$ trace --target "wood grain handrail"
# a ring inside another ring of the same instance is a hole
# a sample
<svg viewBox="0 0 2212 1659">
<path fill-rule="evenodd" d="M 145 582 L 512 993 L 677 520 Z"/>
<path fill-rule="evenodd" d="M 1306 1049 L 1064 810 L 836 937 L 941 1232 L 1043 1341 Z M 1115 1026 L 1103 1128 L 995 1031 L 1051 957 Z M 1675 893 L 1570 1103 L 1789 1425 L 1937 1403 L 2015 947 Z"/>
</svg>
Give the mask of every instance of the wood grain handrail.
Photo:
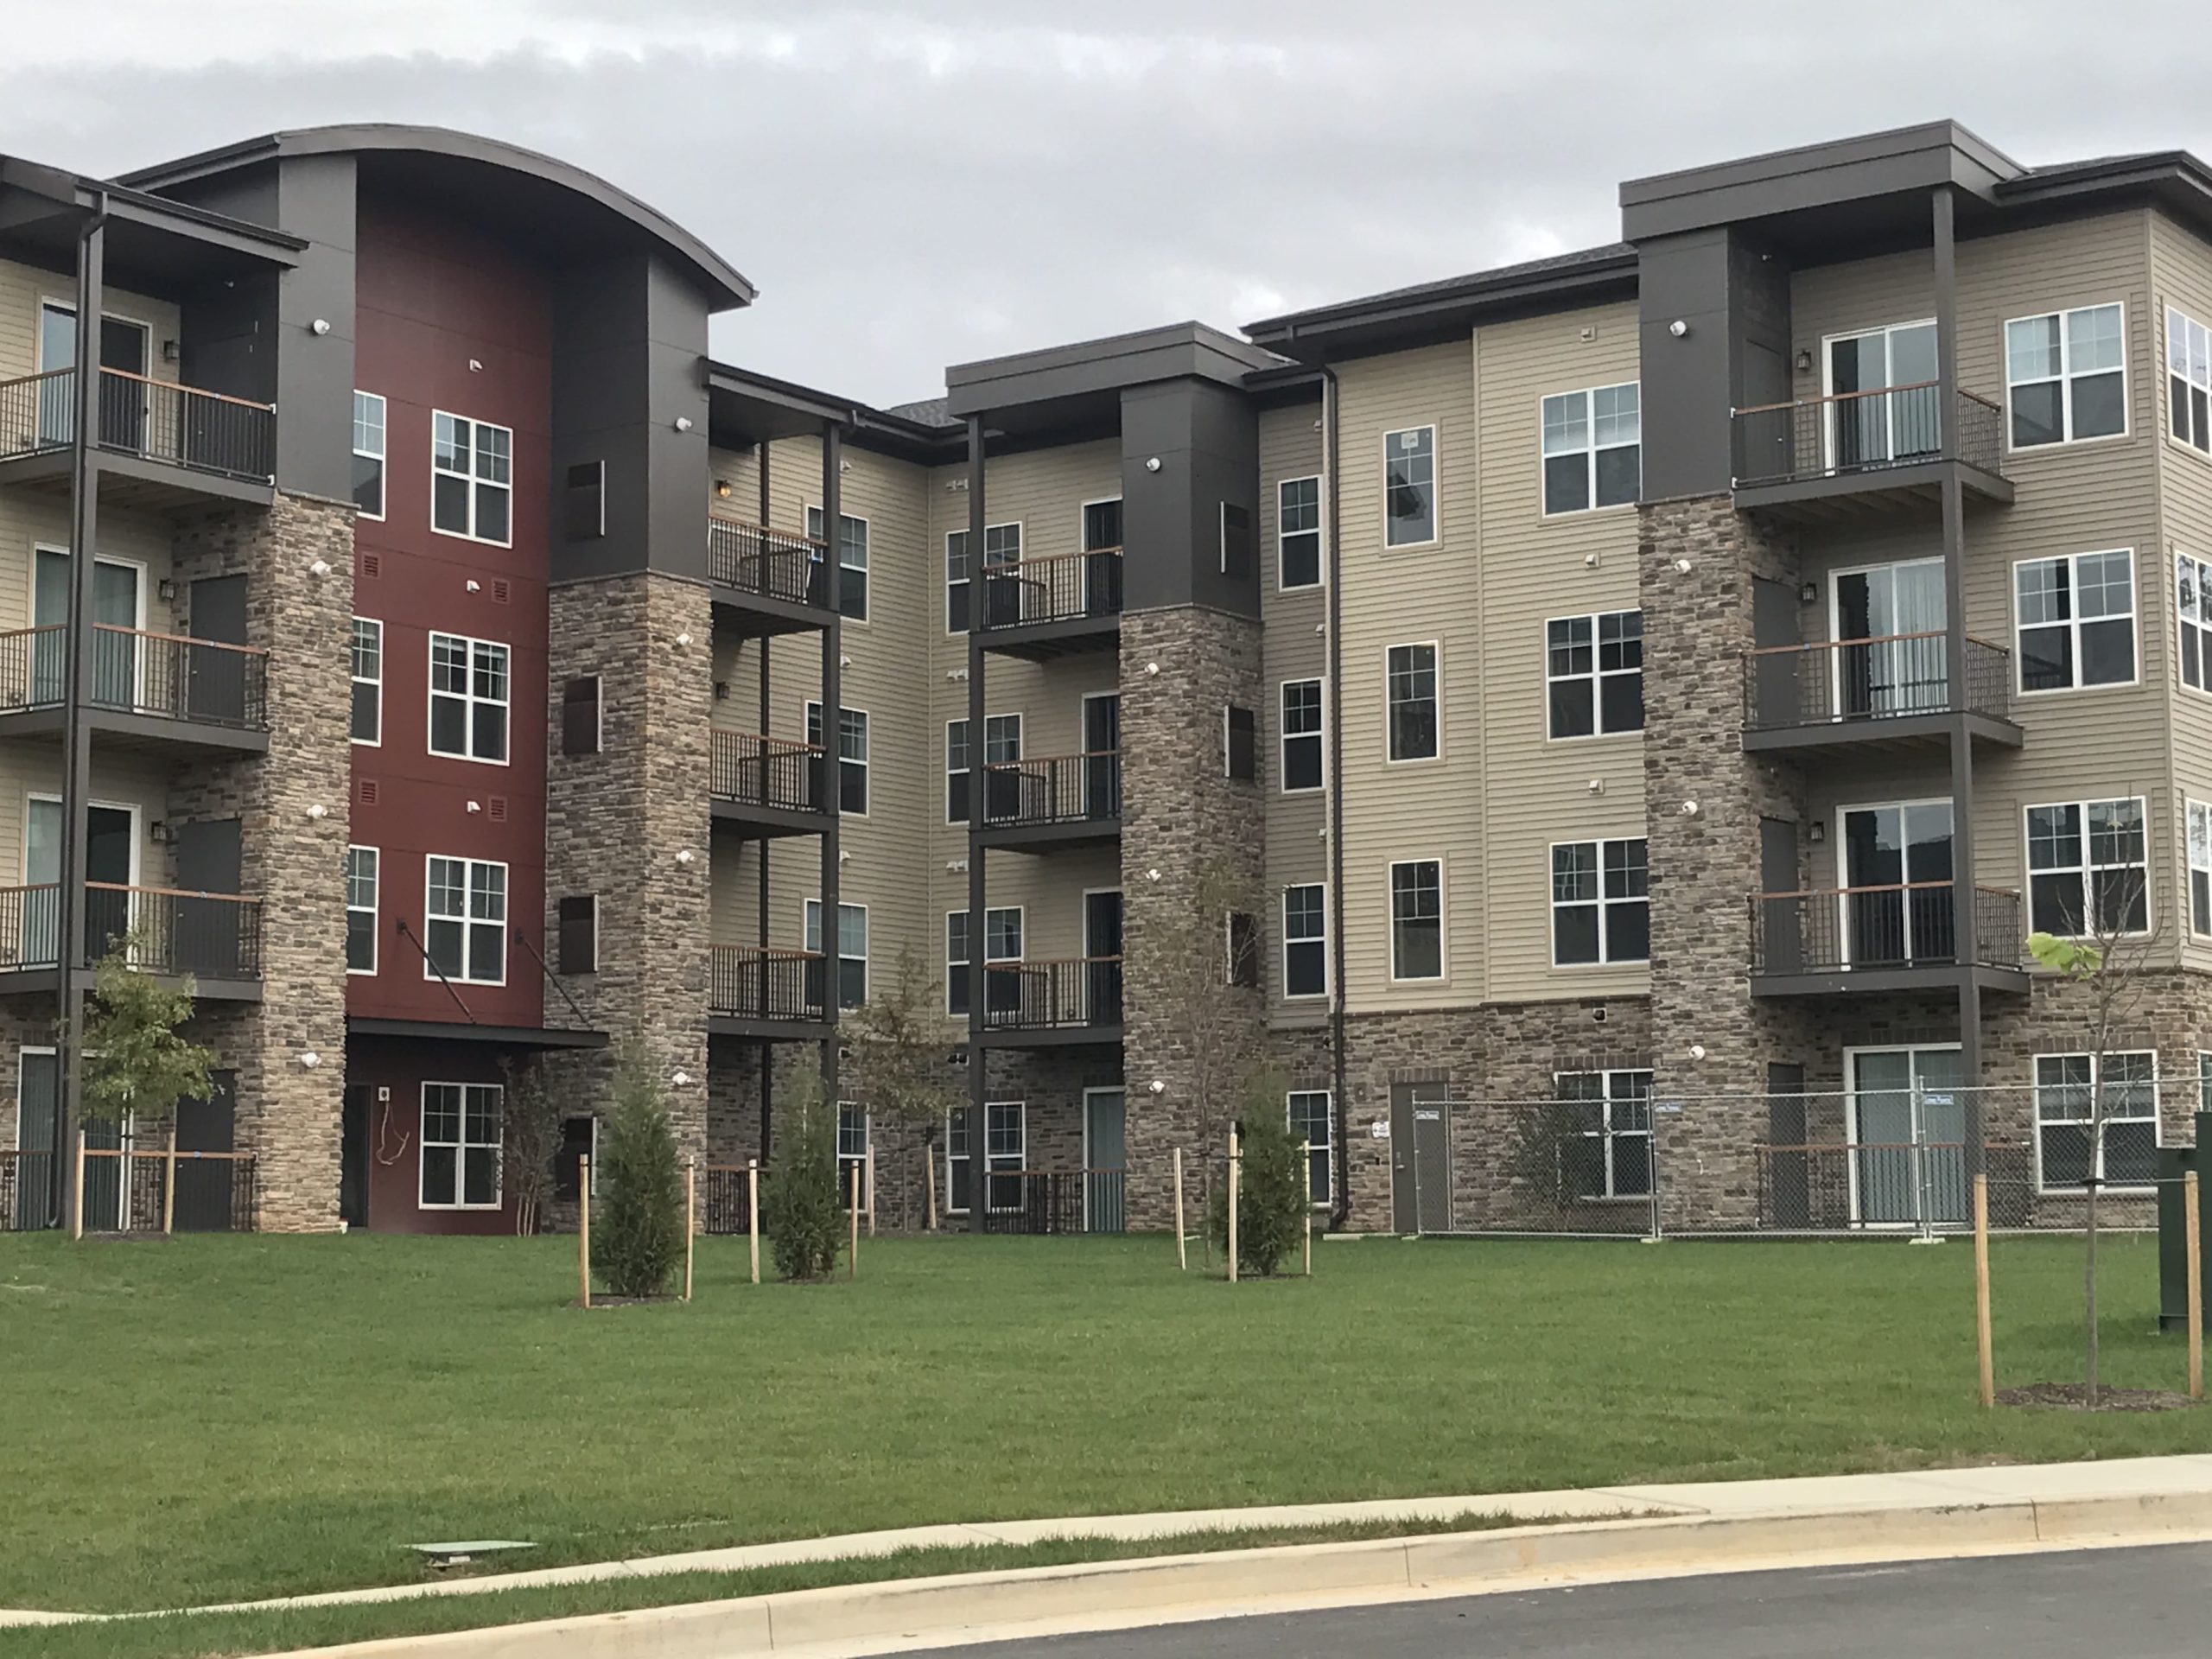
<svg viewBox="0 0 2212 1659">
<path fill-rule="evenodd" d="M 1027 756 L 1019 760 L 982 763 L 986 771 L 1013 771 L 1029 766 L 1042 766 L 1071 761 L 1119 758 L 1122 753 L 1119 748 L 1103 751 L 1087 751 L 1058 755 Z"/>
<path fill-rule="evenodd" d="M 1123 554 L 1123 547 L 1116 546 L 1087 550 L 1071 553 L 1025 556 L 1009 564 L 987 565 L 983 568 L 984 575 L 1077 560 Z"/>
<path fill-rule="evenodd" d="M 827 540 L 810 536 L 803 531 L 786 531 L 761 525 L 710 507 L 709 512 L 709 524 L 721 524 L 734 530 L 748 531 L 760 537 L 787 542 L 797 545 L 787 550 L 807 549 L 827 550 Z"/>
<path fill-rule="evenodd" d="M 83 1148 L 86 1159 L 128 1157 L 160 1161 L 173 1158 L 181 1161 L 207 1160 L 210 1161 L 252 1162 L 257 1155 L 251 1152 L 180 1149 L 171 1150 L 161 1146 L 130 1148 L 88 1147 Z"/>
<path fill-rule="evenodd" d="M 1016 970 L 1070 966 L 1083 966 L 1120 963 L 1123 959 L 1120 955 L 1113 956 L 1068 958 L 988 960 L 985 964 L 986 969 Z"/>
<path fill-rule="evenodd" d="M 1954 881 L 1942 880 L 1871 885 L 1843 887 L 1753 893 L 1754 901 L 1826 898 L 1919 891 L 1950 891 L 1958 885 Z M 2017 900 L 2020 895 L 2018 891 L 1975 885 L 1975 892 Z"/>
<path fill-rule="evenodd" d="M 257 906 L 262 902 L 261 896 L 137 886 L 88 880 L 86 886 L 90 890 L 189 899 L 210 899 Z"/>
<path fill-rule="evenodd" d="M 1799 398 L 1759 405 L 1740 407 L 1732 411 L 1738 416 L 1770 413 L 1936 389 L 1942 384 L 1936 379 L 1894 386 Z M 1993 400 L 1963 387 L 1955 387 L 1955 394 L 1995 411 L 2000 407 Z"/>
<path fill-rule="evenodd" d="M 826 959 L 825 953 L 817 950 L 738 944 L 715 944 L 713 950 L 753 960 L 771 960 L 819 961 Z"/>
<path fill-rule="evenodd" d="M 1923 630 L 1912 632 L 1807 642 L 1792 645 L 1751 648 L 1743 653 L 1747 657 L 1770 656 L 1948 638 L 1948 630 Z M 1969 633 L 1966 642 L 1994 652 L 2004 652 L 2008 648 Z"/>
<path fill-rule="evenodd" d="M 710 735 L 716 741 L 757 743 L 772 749 L 817 754 L 827 753 L 823 744 L 724 728 L 715 728 Z"/>
<path fill-rule="evenodd" d="M 102 365 L 100 372 L 103 375 L 131 381 L 163 390 L 273 414 L 276 404 L 240 398 L 234 396 L 161 379 L 147 374 Z M 73 369 L 52 372 L 61 373 L 74 372 Z"/>
<path fill-rule="evenodd" d="M 247 645 L 214 641 L 191 636 L 96 623 L 95 631 L 121 634 L 185 645 L 242 652 L 250 655 L 266 656 L 270 654 L 269 648 Z M 48 626 L 61 626 L 67 625 L 43 625 Z"/>
</svg>

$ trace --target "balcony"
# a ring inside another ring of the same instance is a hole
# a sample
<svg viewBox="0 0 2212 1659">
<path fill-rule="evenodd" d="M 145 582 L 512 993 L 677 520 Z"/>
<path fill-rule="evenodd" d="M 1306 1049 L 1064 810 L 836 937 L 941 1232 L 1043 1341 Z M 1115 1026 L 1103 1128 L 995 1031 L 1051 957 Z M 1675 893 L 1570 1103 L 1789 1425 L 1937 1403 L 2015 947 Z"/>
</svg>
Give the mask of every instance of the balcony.
<svg viewBox="0 0 2212 1659">
<path fill-rule="evenodd" d="M 1961 389 L 1955 391 L 1952 417 L 1943 420 L 1939 383 L 1926 383 L 1742 409 L 1733 412 L 1735 505 L 1797 522 L 1822 523 L 1886 514 L 1924 514 L 1940 511 L 1942 484 L 1953 474 L 1959 478 L 1969 503 L 2010 504 L 2014 490 L 2003 474 L 2002 410 L 1992 401 Z"/>
<path fill-rule="evenodd" d="M 978 1040 L 988 1046 L 1049 1046 L 1089 1043 L 1119 1043 L 1122 1035 L 1122 958 L 1115 956 L 1056 960 L 995 962 L 986 965 L 983 1020 Z"/>
<path fill-rule="evenodd" d="M 213 1000 L 258 1001 L 262 972 L 262 903 L 255 897 L 87 882 L 82 921 L 87 960 L 95 962 L 126 940 L 130 941 L 132 966 L 158 976 L 194 976 L 199 995 Z M 0 889 L 0 995 L 53 989 L 59 966 L 60 886 L 47 883 Z"/>
<path fill-rule="evenodd" d="M 1924 881 L 1753 895 L 1750 901 L 1751 932 L 1751 989 L 1753 995 L 1774 997 L 1904 991 L 1957 986 L 1967 967 L 1958 959 L 1952 881 Z M 1970 969 L 1985 990 L 2025 992 L 2028 979 L 2021 965 L 2020 897 L 2017 892 L 1978 887 L 1974 892 L 1977 958 Z"/>
<path fill-rule="evenodd" d="M 266 695 L 267 652 L 257 648 L 96 624 L 91 632 L 92 684 L 86 717 L 94 730 L 131 740 L 175 742 L 232 752 L 265 753 L 268 746 Z M 55 624 L 0 633 L 0 736 L 34 736 L 60 732 L 67 679 L 67 627 Z"/>
<path fill-rule="evenodd" d="M 825 1009 L 826 963 L 820 952 L 715 944 L 710 948 L 709 998 L 709 1030 L 712 1034 L 769 1039 L 808 1040 L 827 1036 L 830 1029 Z"/>
<path fill-rule="evenodd" d="M 1122 755 L 1115 750 L 987 764 L 983 769 L 983 817 L 976 836 L 979 844 L 987 848 L 1037 851 L 1103 845 L 1117 840 L 1121 833 Z"/>
<path fill-rule="evenodd" d="M 1036 662 L 1081 652 L 1114 648 L 1116 643 L 1123 598 L 1123 553 L 1119 547 L 1024 560 L 987 569 L 982 572 L 983 600 L 978 631 L 987 649 Z"/>
<path fill-rule="evenodd" d="M 711 734 L 709 789 L 713 821 L 753 840 L 824 832 L 831 821 L 825 753 L 821 746 L 757 734 L 717 730 Z"/>
<path fill-rule="evenodd" d="M 1912 748 L 1941 746 L 1954 728 L 1953 713 L 1963 713 L 1969 738 L 2005 747 L 2019 747 L 2024 734 L 2012 719 L 2012 665 L 2007 649 L 1974 638 L 1967 639 L 1963 710 L 1953 710 L 1948 671 L 1949 641 L 1945 632 L 1927 632 L 1754 650 L 1743 657 L 1744 747 L 1746 751 L 1827 749 L 1847 747 Z"/>
<path fill-rule="evenodd" d="M 98 441 L 112 497 L 121 505 L 167 508 L 200 505 L 211 499 L 269 503 L 273 487 L 275 408 L 109 367 L 99 370 Z M 69 454 L 76 428 L 77 371 L 70 367 L 0 383 L 0 482 L 69 488 Z"/>
<path fill-rule="evenodd" d="M 827 627 L 833 618 L 831 576 L 823 543 L 800 534 L 769 529 L 719 513 L 709 514 L 707 571 L 715 601 L 727 622 L 741 638 L 766 637 Z"/>
</svg>

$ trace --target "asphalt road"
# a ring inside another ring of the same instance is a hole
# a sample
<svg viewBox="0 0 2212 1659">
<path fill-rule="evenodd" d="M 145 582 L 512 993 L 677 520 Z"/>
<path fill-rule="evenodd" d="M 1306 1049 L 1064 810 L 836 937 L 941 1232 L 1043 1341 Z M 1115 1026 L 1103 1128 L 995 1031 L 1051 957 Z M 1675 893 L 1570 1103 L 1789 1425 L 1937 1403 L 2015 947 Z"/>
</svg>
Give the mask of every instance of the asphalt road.
<svg viewBox="0 0 2212 1659">
<path fill-rule="evenodd" d="M 1262 1617 L 950 1649 L 984 1659 L 2202 1659 L 2212 1651 L 2212 1545 L 2187 1545 L 1691 1578 Z"/>
</svg>

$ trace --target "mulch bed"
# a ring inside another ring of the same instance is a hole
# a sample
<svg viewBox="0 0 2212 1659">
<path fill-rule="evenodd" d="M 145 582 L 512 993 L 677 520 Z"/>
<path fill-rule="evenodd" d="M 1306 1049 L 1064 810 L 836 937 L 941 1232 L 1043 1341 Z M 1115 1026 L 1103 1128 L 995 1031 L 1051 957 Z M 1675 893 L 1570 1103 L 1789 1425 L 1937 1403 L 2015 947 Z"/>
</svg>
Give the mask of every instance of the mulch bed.
<svg viewBox="0 0 2212 1659">
<path fill-rule="evenodd" d="M 1995 1396 L 1999 1404 L 2024 1408 L 2080 1411 L 2087 1409 L 2087 1388 L 2083 1383 L 2041 1382 L 1999 1390 Z M 2186 1409 L 2199 1404 L 2184 1394 L 2164 1390 L 2099 1387 L 2096 1407 L 2097 1411 L 2135 1413 Z"/>
<path fill-rule="evenodd" d="M 606 1309 L 680 1304 L 683 1298 L 671 1294 L 646 1297 L 623 1298 L 594 1293 L 588 1312 Z M 582 1308 L 581 1302 L 571 1300 L 569 1306 Z"/>
</svg>

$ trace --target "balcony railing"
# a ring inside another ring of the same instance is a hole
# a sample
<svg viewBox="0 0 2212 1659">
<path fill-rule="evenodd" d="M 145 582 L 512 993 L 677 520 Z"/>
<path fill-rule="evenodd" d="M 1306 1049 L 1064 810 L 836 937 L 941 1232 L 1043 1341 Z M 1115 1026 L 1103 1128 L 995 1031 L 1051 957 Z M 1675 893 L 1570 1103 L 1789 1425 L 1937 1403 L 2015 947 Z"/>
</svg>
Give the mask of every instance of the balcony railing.
<svg viewBox="0 0 2212 1659">
<path fill-rule="evenodd" d="M 989 763 L 984 768 L 984 828 L 1024 828 L 1054 826 L 1118 819 L 1122 810 L 1121 753 L 1117 750 Z"/>
<path fill-rule="evenodd" d="M 1940 460 L 1957 460 L 1993 475 L 2002 476 L 2002 411 L 1990 400 L 1959 389 L 1947 433 L 1939 382 L 1930 382 L 1747 408 L 1735 411 L 1735 482 L 1739 488 L 1805 481 L 1888 470 Z"/>
<path fill-rule="evenodd" d="M 1013 564 L 988 568 L 983 571 L 984 597 L 982 626 L 986 630 L 1117 616 L 1123 607 L 1122 550 L 1117 547 L 1074 554 L 1023 559 Z"/>
<path fill-rule="evenodd" d="M 986 1030 L 1035 1030 L 1115 1027 L 1122 1020 L 1122 961 L 1119 956 L 1055 960 L 1001 962 L 986 964 L 984 1021 Z"/>
<path fill-rule="evenodd" d="M 1757 977 L 1956 965 L 1958 959 L 1953 882 L 1924 881 L 1754 895 L 1751 899 L 1751 973 Z M 1977 954 L 1980 966 L 2015 968 L 2019 963 L 2019 895 L 2014 891 L 1978 887 L 1974 893 Z"/>
<path fill-rule="evenodd" d="M 796 811 L 825 810 L 825 753 L 821 746 L 747 734 L 718 731 L 712 734 L 709 786 L 712 798 L 744 805 Z"/>
<path fill-rule="evenodd" d="M 1745 654 L 1743 690 L 1745 728 L 1759 732 L 1951 712 L 1948 637 L 1942 630 L 1753 650 Z M 2012 664 L 2007 649 L 1970 636 L 1967 641 L 1964 711 L 2002 720 L 2012 717 Z"/>
<path fill-rule="evenodd" d="M 823 543 L 804 535 L 768 529 L 718 513 L 710 513 L 708 528 L 708 570 L 709 581 L 749 594 L 790 603 L 827 608 L 831 588 Z"/>
<path fill-rule="evenodd" d="M 82 915 L 86 960 L 95 962 L 130 940 L 130 964 L 143 971 L 217 980 L 257 980 L 262 971 L 262 902 L 257 897 L 88 882 Z M 57 968 L 60 958 L 60 885 L 49 883 L 0 889 L 0 972 Z"/>
<path fill-rule="evenodd" d="M 184 386 L 119 369 L 102 368 L 99 390 L 97 443 L 100 448 L 245 481 L 267 482 L 273 477 L 274 406 Z M 0 461 L 67 448 L 76 431 L 76 370 L 67 367 L 0 384 Z"/>
<path fill-rule="evenodd" d="M 91 631 L 92 705 L 104 709 L 253 730 L 267 729 L 265 650 L 99 624 Z M 66 624 L 0 632 L 0 714 L 60 707 L 65 701 L 67 667 Z"/>
<path fill-rule="evenodd" d="M 988 1233 L 1035 1236 L 1123 1232 L 1126 1229 L 1125 1173 L 1122 1169 L 1077 1171 L 994 1171 L 988 1175 L 989 1192 L 983 1230 Z"/>
<path fill-rule="evenodd" d="M 760 1020 L 819 1023 L 824 1019 L 825 958 L 818 952 L 718 944 L 711 949 L 709 965 L 709 1012 L 714 1014 Z"/>
</svg>

